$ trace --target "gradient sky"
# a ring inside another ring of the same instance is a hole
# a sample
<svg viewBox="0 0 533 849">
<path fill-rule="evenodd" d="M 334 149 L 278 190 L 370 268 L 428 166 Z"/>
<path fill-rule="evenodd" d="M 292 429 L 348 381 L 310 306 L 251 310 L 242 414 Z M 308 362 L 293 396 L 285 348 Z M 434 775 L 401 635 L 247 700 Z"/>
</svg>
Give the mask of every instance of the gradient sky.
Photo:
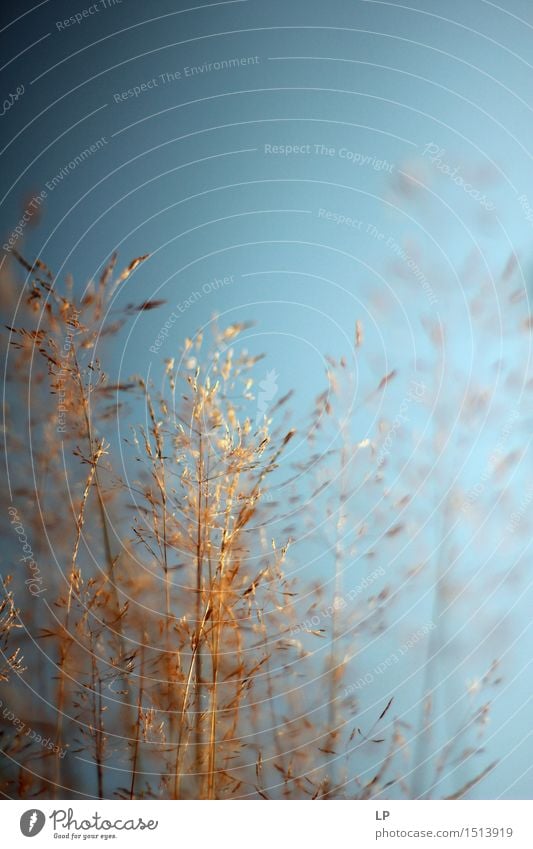
<svg viewBox="0 0 533 849">
<path fill-rule="evenodd" d="M 59 274 L 73 273 L 81 290 L 117 250 L 122 265 L 142 253 L 151 255 L 118 293 L 114 309 L 156 297 L 168 304 L 129 322 L 113 344 L 117 379 L 137 373 L 160 380 L 164 358 L 177 355 L 182 340 L 219 313 L 223 322 L 252 319 L 257 323 L 244 340 L 251 351 L 268 353 L 265 371 L 275 369 L 279 395 L 297 386 L 295 417 L 304 422 L 307 409 L 324 384 L 324 354 L 352 357 L 355 319 L 365 325 L 365 355 L 357 360 L 357 391 L 373 387 L 393 368 L 399 378 L 373 416 L 358 414 L 359 438 L 373 435 L 379 417 L 393 418 L 414 377 L 427 380 L 436 362 L 426 329 L 429 323 L 447 327 L 446 361 L 424 404 L 412 414 L 412 433 L 394 459 L 395 478 L 411 482 L 409 469 L 427 450 L 438 423 L 449 422 L 450 440 L 438 458 L 430 485 L 417 490 L 417 505 L 435 505 L 460 475 L 463 491 L 478 480 L 512 410 L 520 413 L 506 447 L 524 447 L 528 434 L 529 344 L 502 333 L 510 320 L 503 272 L 513 251 L 518 253 L 512 288 L 522 291 L 525 317 L 533 219 L 533 172 L 531 167 L 533 10 L 528 0 L 507 0 L 504 8 L 485 0 L 422 0 L 408 4 L 375 0 L 241 0 L 197 5 L 167 1 L 43 2 L 2 10 L 3 106 L 1 143 L 2 244 L 6 244 L 34 197 L 43 197 L 42 216 L 35 215 L 13 246 L 30 256 L 41 256 Z M 527 574 L 482 609 L 471 631 L 480 639 L 489 614 L 498 624 L 484 658 L 464 664 L 459 689 L 495 653 L 507 653 L 508 679 L 496 704 L 488 752 L 504 761 L 475 796 L 531 797 L 530 751 L 520 743 L 530 732 L 526 678 L 531 651 L 529 578 Z M 491 520 L 481 543 L 459 528 L 455 544 L 463 548 L 462 581 L 474 574 L 480 591 L 527 554 L 523 537 L 491 560 L 502 528 Z M 489 385 L 495 391 L 494 415 L 474 433 L 462 430 L 456 416 L 469 391 Z M 430 577 L 405 604 L 413 619 L 387 638 L 396 642 L 431 616 Z M 467 303 L 478 289 L 494 322 L 477 327 Z M 402 667 L 398 672 L 399 702 L 414 723 L 416 713 Z M 518 501 L 530 475 L 523 463 L 513 483 L 511 503 Z M 439 538 L 441 515 L 428 506 L 424 515 L 434 519 L 425 541 Z M 178 316 L 168 337 L 153 350 L 158 334 L 173 310 Z M 419 689 L 422 672 L 415 651 L 410 659 Z M 517 370 L 515 383 L 506 381 L 501 362 Z M 98 148 L 74 167 L 69 164 L 99 140 Z M 417 562 L 416 540 L 401 562 Z M 232 59 L 248 59 L 237 67 L 215 67 Z M 459 651 L 469 657 L 469 637 L 465 636 Z M 389 691 L 378 679 L 376 700 Z M 386 638 L 375 662 L 390 652 Z"/>
</svg>

